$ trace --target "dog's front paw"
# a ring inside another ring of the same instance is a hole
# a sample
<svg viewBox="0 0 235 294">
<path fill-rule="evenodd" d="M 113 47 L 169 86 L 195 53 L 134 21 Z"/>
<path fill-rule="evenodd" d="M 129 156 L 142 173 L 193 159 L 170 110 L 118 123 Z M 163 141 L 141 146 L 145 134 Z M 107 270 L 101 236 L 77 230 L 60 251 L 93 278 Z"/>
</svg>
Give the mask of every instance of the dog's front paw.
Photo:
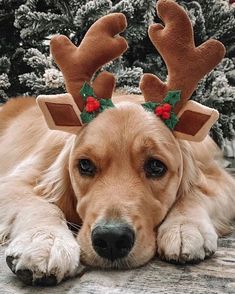
<svg viewBox="0 0 235 294">
<path fill-rule="evenodd" d="M 46 228 L 48 229 L 34 229 L 25 233 L 20 234 L 19 236 L 12 241 L 6 251 L 6 261 L 11 270 L 17 275 L 20 280 L 29 285 L 38 285 L 49 286 L 57 284 L 65 278 L 74 276 L 77 272 L 79 264 L 80 250 L 77 242 L 69 230 L 52 228 L 54 229 Z"/>
<path fill-rule="evenodd" d="M 166 224 L 163 223 L 159 228 L 157 240 L 158 250 L 159 255 L 161 258 L 171 262 L 184 263 L 194 263 L 203 260 L 207 257 L 211 256 L 217 249 L 217 240 L 218 236 L 212 226 L 206 225 L 202 227 L 196 224 L 187 222 L 177 223 L 170 222 Z"/>
</svg>

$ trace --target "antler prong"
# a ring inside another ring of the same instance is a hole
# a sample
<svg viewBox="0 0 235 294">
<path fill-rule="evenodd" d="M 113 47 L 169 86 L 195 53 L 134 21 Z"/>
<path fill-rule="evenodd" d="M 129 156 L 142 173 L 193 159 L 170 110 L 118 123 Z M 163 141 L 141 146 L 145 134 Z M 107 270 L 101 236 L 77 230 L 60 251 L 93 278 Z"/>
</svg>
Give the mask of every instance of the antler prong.
<svg viewBox="0 0 235 294">
<path fill-rule="evenodd" d="M 167 89 L 165 83 L 164 83 L 156 76 L 152 74 L 144 74 L 141 78 L 139 86 L 144 96 L 146 101 L 152 101 L 159 102 L 159 104 L 162 100 L 162 97 L 165 97 Z M 156 91 L 157 89 L 157 93 Z"/>
<path fill-rule="evenodd" d="M 169 90 L 181 90 L 181 100 L 176 104 L 175 112 L 178 113 L 179 111 L 187 101 L 197 86 L 197 84 L 202 77 L 213 69 L 218 64 L 225 54 L 225 48 L 219 41 L 213 40 L 209 40 L 198 47 L 195 47 L 191 22 L 188 17 L 183 8 L 173 1 L 171 0 L 159 0 L 157 4 L 157 10 L 159 17 L 163 20 L 165 27 L 160 24 L 154 24 L 149 27 L 149 36 L 152 42 L 161 55 L 165 62 L 168 70 L 168 77 L 166 83 L 162 83 L 159 79 L 154 81 L 153 87 L 154 89 L 150 91 L 145 83 L 150 81 L 143 76 L 140 87 L 145 96 L 146 101 L 153 100 L 152 94 L 155 90 L 155 101 L 161 101 Z"/>
<path fill-rule="evenodd" d="M 114 75 L 106 71 L 103 71 L 97 76 L 93 83 L 93 88 L 95 93 L 98 98 L 109 98 L 111 97 L 115 87 L 115 79 Z"/>
<path fill-rule="evenodd" d="M 127 24 L 125 16 L 121 13 L 114 13 L 103 17 L 94 23 L 87 32 L 79 47 L 76 47 L 66 36 L 56 36 L 51 39 L 51 51 L 55 61 L 61 70 L 64 76 L 67 91 L 73 96 L 79 108 L 83 110 L 83 102 L 80 95 L 80 90 L 84 82 L 90 82 L 91 79 L 95 72 L 108 62 L 120 56 L 128 47 L 126 40 L 122 37 L 117 35 L 125 29 Z M 102 77 L 102 83 L 107 85 L 111 78 L 107 75 Z M 111 85 L 109 88 L 104 90 L 104 94 L 110 93 Z M 102 95 L 101 89 L 99 89 L 99 94 Z M 109 81 L 103 81 L 106 77 Z"/>
<path fill-rule="evenodd" d="M 219 63 L 225 54 L 225 48 L 221 42 L 214 40 L 209 40 L 198 47 L 195 46 L 192 26 L 189 18 L 182 7 L 172 0 L 158 0 L 157 5 L 157 12 L 159 16 L 163 21 L 165 26 L 158 24 L 151 25 L 149 29 L 149 36 L 153 44 L 162 57 L 166 65 L 168 72 L 167 81 L 164 83 L 156 76 L 148 74 L 143 75 L 140 83 L 140 87 L 146 101 L 151 101 L 161 103 L 169 91 L 181 91 L 180 99 L 174 107 L 174 113 L 178 115 L 178 122 L 174 128 L 174 133 L 178 138 L 199 141 L 205 137 L 211 127 L 218 118 L 218 112 L 212 109 L 190 101 L 187 101 L 195 90 L 199 81 Z"/>
</svg>

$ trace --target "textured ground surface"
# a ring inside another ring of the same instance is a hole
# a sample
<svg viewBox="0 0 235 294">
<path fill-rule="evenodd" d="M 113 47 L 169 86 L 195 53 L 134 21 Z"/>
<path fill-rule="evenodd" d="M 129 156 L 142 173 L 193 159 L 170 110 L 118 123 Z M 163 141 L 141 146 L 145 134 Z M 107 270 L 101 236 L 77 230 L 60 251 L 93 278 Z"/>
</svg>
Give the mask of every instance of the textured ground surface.
<svg viewBox="0 0 235 294">
<path fill-rule="evenodd" d="M 169 264 L 156 259 L 144 267 L 135 270 L 127 271 L 106 271 L 94 270 L 86 272 L 83 276 L 67 281 L 56 287 L 48 288 L 35 288 L 26 286 L 21 283 L 7 267 L 3 254 L 4 248 L 0 249 L 0 294 L 11 293 L 11 294 L 46 293 L 55 293 L 59 294 L 66 293 L 114 294 L 125 293 L 123 294 L 156 293 L 175 294 L 179 293 L 184 294 L 203 294 L 215 294 L 235 293 L 235 230 L 232 235 L 219 240 L 219 249 L 213 257 L 197 265 L 192 265 L 182 266 Z"/>
</svg>

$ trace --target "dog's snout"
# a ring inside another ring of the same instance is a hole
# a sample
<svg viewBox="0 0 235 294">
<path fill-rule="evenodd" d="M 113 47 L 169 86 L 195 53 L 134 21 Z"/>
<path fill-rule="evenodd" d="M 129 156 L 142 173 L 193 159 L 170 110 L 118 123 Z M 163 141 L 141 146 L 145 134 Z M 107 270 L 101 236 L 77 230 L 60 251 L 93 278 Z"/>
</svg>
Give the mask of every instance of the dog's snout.
<svg viewBox="0 0 235 294">
<path fill-rule="evenodd" d="M 131 250 L 134 244 L 135 240 L 135 234 L 132 228 L 127 224 L 119 223 L 115 223 L 111 223 L 101 224 L 96 226 L 93 230 L 91 238 L 92 240 L 92 245 L 97 254 L 102 257 L 112 261 L 117 260 L 115 259 L 126 257 Z"/>
</svg>

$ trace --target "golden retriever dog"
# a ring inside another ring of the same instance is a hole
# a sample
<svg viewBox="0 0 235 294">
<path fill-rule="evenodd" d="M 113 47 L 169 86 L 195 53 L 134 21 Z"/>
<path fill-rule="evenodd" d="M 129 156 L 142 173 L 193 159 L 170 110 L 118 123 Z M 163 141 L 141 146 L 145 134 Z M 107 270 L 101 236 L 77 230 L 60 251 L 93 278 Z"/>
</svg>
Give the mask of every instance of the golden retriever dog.
<svg viewBox="0 0 235 294">
<path fill-rule="evenodd" d="M 6 252 L 6 261 L 13 272 L 27 284 L 36 284 L 50 285 L 58 283 L 65 278 L 76 275 L 80 262 L 87 265 L 105 268 L 132 268 L 145 264 L 157 253 L 165 260 L 182 263 L 200 261 L 213 254 L 216 250 L 218 237 L 228 233 L 230 228 L 230 223 L 235 216 L 235 180 L 220 166 L 220 155 L 217 147 L 208 136 L 201 142 L 192 142 L 180 139 L 155 114 L 145 110 L 140 104 L 145 100 L 143 96 L 131 95 L 116 95 L 113 99 L 115 107 L 107 109 L 90 122 L 77 128 L 76 134 L 49 129 L 34 98 L 19 98 L 10 100 L 0 109 L 0 243 L 9 243 Z M 69 227 L 77 228 L 78 232 L 72 232 Z M 162 4 L 173 1 L 161 0 Z"/>
</svg>

